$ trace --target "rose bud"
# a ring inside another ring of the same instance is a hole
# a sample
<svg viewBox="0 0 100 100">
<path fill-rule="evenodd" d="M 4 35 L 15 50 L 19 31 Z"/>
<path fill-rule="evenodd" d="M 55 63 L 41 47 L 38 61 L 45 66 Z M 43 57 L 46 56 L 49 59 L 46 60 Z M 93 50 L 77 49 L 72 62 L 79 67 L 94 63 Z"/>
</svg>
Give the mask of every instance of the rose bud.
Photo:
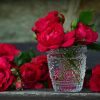
<svg viewBox="0 0 100 100">
<path fill-rule="evenodd" d="M 23 81 L 19 80 L 15 83 L 16 87 L 16 90 L 22 90 L 22 82 Z"/>
</svg>

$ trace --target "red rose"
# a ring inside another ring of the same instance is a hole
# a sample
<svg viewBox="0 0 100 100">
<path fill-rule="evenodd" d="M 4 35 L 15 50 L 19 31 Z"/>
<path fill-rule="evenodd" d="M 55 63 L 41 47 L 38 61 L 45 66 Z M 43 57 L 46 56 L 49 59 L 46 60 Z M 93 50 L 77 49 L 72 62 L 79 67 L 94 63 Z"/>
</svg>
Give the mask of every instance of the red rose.
<svg viewBox="0 0 100 100">
<path fill-rule="evenodd" d="M 39 55 L 41 56 L 38 56 L 32 59 L 32 63 L 38 67 L 41 72 L 41 76 L 40 81 L 43 82 L 47 82 L 48 84 L 48 88 L 52 88 L 52 85 L 51 80 L 49 74 L 48 66 L 47 61 L 47 56 L 43 55 Z"/>
<path fill-rule="evenodd" d="M 33 27 L 33 30 L 36 34 L 38 42 L 37 48 L 40 52 L 44 52 L 49 50 L 52 49 L 56 49 L 62 47 L 68 47 L 73 45 L 75 41 L 75 32 L 73 31 L 69 32 L 66 34 L 65 35 L 64 30 L 62 24 L 63 24 L 65 19 L 64 16 L 65 15 L 60 14 L 56 11 L 52 11 L 54 12 L 49 12 L 48 15 L 43 18 L 39 19 L 35 24 L 35 27 Z"/>
<path fill-rule="evenodd" d="M 55 49 L 60 47 L 63 41 L 64 37 L 64 30 L 61 24 L 57 23 L 52 24 L 49 28 L 48 26 L 47 30 L 46 28 L 45 31 L 38 35 L 38 44 L 37 49 L 42 52 L 52 49 Z"/>
<path fill-rule="evenodd" d="M 11 61 L 15 58 L 13 57 L 17 55 L 21 52 L 17 49 L 16 48 L 14 45 L 5 43 L 0 43 L 0 57 L 3 57 L 9 60 L 10 61 Z"/>
<path fill-rule="evenodd" d="M 50 11 L 46 17 L 46 19 L 51 21 L 51 23 L 55 22 L 62 23 L 63 24 L 65 20 L 65 18 L 63 14 L 59 13 L 57 12 L 59 11 L 51 11 L 51 13 Z"/>
<path fill-rule="evenodd" d="M 23 65 L 20 67 L 21 78 L 23 82 L 24 86 L 24 88 L 33 89 L 35 88 L 35 86 L 40 79 L 41 75 L 41 71 L 39 70 L 38 66 L 33 64 L 34 63 L 27 63 Z"/>
<path fill-rule="evenodd" d="M 100 92 L 100 65 L 95 66 L 92 70 L 92 75 L 90 79 L 89 84 L 90 90 L 96 92 Z"/>
<path fill-rule="evenodd" d="M 41 55 L 39 56 L 38 56 L 32 59 L 32 63 L 38 67 L 41 72 L 41 76 L 40 80 L 44 81 L 48 79 L 49 75 L 48 66 L 47 61 L 47 57 L 45 55 Z"/>
<path fill-rule="evenodd" d="M 12 74 L 11 69 L 10 71 L 10 66 L 9 62 L 5 59 L 1 57 L 0 60 L 0 91 L 4 91 L 8 89 L 11 84 L 13 83 L 14 77 Z"/>
<path fill-rule="evenodd" d="M 35 25 L 32 29 L 32 31 L 37 32 L 35 33 L 39 33 L 45 31 L 46 28 L 50 26 L 50 25 L 55 23 L 56 22 L 60 23 L 62 21 L 62 23 L 64 23 L 64 19 L 65 20 L 63 15 L 58 13 L 57 11 L 51 11 L 53 12 L 49 12 L 48 15 L 42 18 L 41 18 L 37 21 L 36 21 Z M 60 18 L 59 16 L 60 14 Z M 61 19 L 62 19 L 63 20 L 61 20 Z"/>
<path fill-rule="evenodd" d="M 90 44 L 94 42 L 96 42 L 96 41 L 98 37 L 98 33 L 93 31 L 91 28 L 80 22 L 79 22 L 77 27 L 76 30 L 76 39 L 82 43 L 80 44 Z"/>
<path fill-rule="evenodd" d="M 66 33 L 64 36 L 63 42 L 61 47 L 69 47 L 73 45 L 75 41 L 75 31 L 73 30 L 71 31 Z"/>
<path fill-rule="evenodd" d="M 31 89 L 37 89 L 44 88 L 45 87 L 43 83 L 45 82 L 49 83 L 48 84 L 49 89 L 51 85 L 50 81 L 51 83 L 48 70 L 47 61 L 47 57 L 44 55 L 40 55 L 42 56 L 38 56 L 34 58 L 33 58 L 31 63 L 27 63 L 21 66 L 20 68 L 21 78 L 24 85 L 24 88 Z"/>
<path fill-rule="evenodd" d="M 39 64 L 43 65 L 41 64 L 45 63 L 47 64 L 47 56 L 45 55 L 40 55 L 32 59 L 32 63 Z"/>
<path fill-rule="evenodd" d="M 60 47 L 68 47 L 73 45 L 75 41 L 75 31 L 67 32 L 69 33 L 64 34 L 64 31 L 62 25 L 58 23 L 54 23 L 56 24 L 50 25 L 52 26 L 48 28 L 45 30 L 46 31 L 38 35 L 38 43 L 39 41 L 37 48 L 38 50 L 42 52 L 47 51 L 51 49 L 56 49 Z"/>
</svg>

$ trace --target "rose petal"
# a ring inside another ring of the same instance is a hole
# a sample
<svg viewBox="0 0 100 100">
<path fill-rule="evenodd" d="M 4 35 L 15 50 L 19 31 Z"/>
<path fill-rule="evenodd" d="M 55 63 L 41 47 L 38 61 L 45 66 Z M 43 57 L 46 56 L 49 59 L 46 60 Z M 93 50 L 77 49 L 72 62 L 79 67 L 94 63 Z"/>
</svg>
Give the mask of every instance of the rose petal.
<svg viewBox="0 0 100 100">
<path fill-rule="evenodd" d="M 53 45 L 48 48 L 52 49 L 56 49 L 59 48 L 60 45 Z"/>
<path fill-rule="evenodd" d="M 98 33 L 97 32 L 93 32 L 93 41 L 96 42 L 98 38 Z"/>
<path fill-rule="evenodd" d="M 34 89 L 40 89 L 44 88 L 43 84 L 37 83 L 36 83 L 34 87 Z"/>
<path fill-rule="evenodd" d="M 64 41 L 68 40 L 69 39 L 74 37 L 75 35 L 75 30 L 72 31 L 68 32 L 67 32 L 64 37 Z"/>
<path fill-rule="evenodd" d="M 75 38 L 71 38 L 73 39 L 70 39 L 66 41 L 62 44 L 62 47 L 68 47 L 73 45 L 75 40 Z"/>
<path fill-rule="evenodd" d="M 90 87 L 90 90 L 96 92 L 100 92 L 100 82 L 98 85 L 98 82 L 99 78 L 93 76 L 93 78 L 92 76 L 89 83 Z"/>
<path fill-rule="evenodd" d="M 92 70 L 92 74 L 95 75 L 100 75 L 100 64 L 96 65 Z"/>
<path fill-rule="evenodd" d="M 44 52 L 48 50 L 48 48 L 44 46 L 39 43 L 37 46 L 37 48 L 40 52 Z"/>
</svg>

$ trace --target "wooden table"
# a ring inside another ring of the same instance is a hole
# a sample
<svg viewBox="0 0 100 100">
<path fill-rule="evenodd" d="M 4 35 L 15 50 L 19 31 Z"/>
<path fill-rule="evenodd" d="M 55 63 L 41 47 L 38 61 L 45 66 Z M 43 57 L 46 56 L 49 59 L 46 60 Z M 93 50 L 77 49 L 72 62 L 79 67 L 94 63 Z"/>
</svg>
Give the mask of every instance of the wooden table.
<svg viewBox="0 0 100 100">
<path fill-rule="evenodd" d="M 35 90 L 33 91 L 21 91 L 15 92 L 17 91 L 8 92 L 10 91 L 6 92 L 0 93 L 0 100 L 100 100 L 100 93 L 91 93 L 90 91 L 86 90 L 84 90 L 79 93 L 59 93 L 55 92 L 52 90 Z"/>
</svg>

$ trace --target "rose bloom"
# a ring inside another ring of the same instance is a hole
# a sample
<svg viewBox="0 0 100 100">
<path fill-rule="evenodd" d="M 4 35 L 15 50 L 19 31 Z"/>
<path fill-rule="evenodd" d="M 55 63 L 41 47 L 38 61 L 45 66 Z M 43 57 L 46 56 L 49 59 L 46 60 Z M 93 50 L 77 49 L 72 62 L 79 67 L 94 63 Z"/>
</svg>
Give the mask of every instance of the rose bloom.
<svg viewBox="0 0 100 100">
<path fill-rule="evenodd" d="M 90 79 L 89 84 L 90 90 L 96 92 L 100 92 L 100 65 L 96 65 L 92 70 L 92 75 Z"/>
<path fill-rule="evenodd" d="M 43 82 L 41 81 L 46 82 L 48 83 L 48 88 L 52 88 L 52 85 L 51 80 L 49 75 L 49 71 L 47 61 L 47 56 L 45 55 L 42 55 L 38 56 L 32 59 L 32 63 L 35 65 L 38 65 L 38 67 L 41 72 L 41 76 L 40 81 Z"/>
<path fill-rule="evenodd" d="M 90 44 L 94 42 L 96 42 L 96 41 L 98 37 L 98 33 L 93 31 L 92 29 L 81 22 L 79 22 L 77 28 L 75 29 L 76 33 L 76 38 L 79 42 L 80 41 L 81 44 Z"/>
<path fill-rule="evenodd" d="M 65 19 L 63 14 L 58 13 L 58 11 L 51 11 L 53 12 L 49 12 L 47 16 L 44 17 L 39 19 L 39 20 L 36 21 L 35 25 L 32 29 L 32 31 L 37 32 L 35 33 L 39 33 L 45 31 L 46 28 L 50 26 L 50 25 L 55 23 L 56 22 L 61 23 L 62 22 L 63 24 Z"/>
<path fill-rule="evenodd" d="M 41 72 L 40 82 L 41 81 L 42 82 L 43 81 L 48 83 L 48 88 L 52 88 L 51 80 L 49 74 L 48 66 L 47 61 L 47 56 L 43 55 L 39 55 L 41 56 L 38 56 L 32 59 L 32 62 L 35 66 L 36 64 Z"/>
<path fill-rule="evenodd" d="M 3 57 L 10 61 L 12 61 L 14 58 L 14 56 L 17 56 L 20 52 L 14 45 L 5 43 L 0 43 L 0 57 Z"/>
<path fill-rule="evenodd" d="M 40 80 L 41 72 L 38 68 L 37 66 L 36 66 L 32 63 L 27 63 L 23 64 L 20 68 L 20 72 L 22 81 L 24 85 L 23 88 L 28 89 L 34 89 L 39 88 L 43 88 L 43 85 L 38 82 Z M 37 87 L 38 86 L 40 87 Z"/>
<path fill-rule="evenodd" d="M 56 49 L 62 47 L 68 47 L 73 45 L 75 41 L 74 35 L 75 37 L 75 32 L 72 31 L 67 33 L 66 35 L 64 32 L 63 25 L 61 24 L 63 24 L 65 20 L 64 15 L 61 14 L 56 11 L 51 11 L 53 12 L 49 12 L 48 15 L 42 18 L 41 18 L 37 21 L 36 21 L 35 25 L 32 29 L 36 34 L 36 38 L 38 41 L 37 49 L 41 52 L 43 52 L 47 51 L 51 49 Z"/>
<path fill-rule="evenodd" d="M 68 47 L 72 46 L 75 42 L 75 31 L 73 30 L 69 32 L 68 31 L 65 35 L 64 33 L 64 37 L 61 47 Z"/>
<path fill-rule="evenodd" d="M 39 56 L 38 56 L 32 59 L 32 63 L 38 67 L 38 68 L 41 72 L 40 80 L 42 81 L 47 80 L 48 76 L 49 78 L 48 74 L 49 74 L 47 62 L 47 57 L 45 55 L 41 55 Z"/>
<path fill-rule="evenodd" d="M 10 66 L 11 68 L 11 66 L 7 60 L 2 57 L 0 57 L 0 91 L 4 91 L 8 89 L 9 87 L 10 85 L 11 87 L 11 83 L 12 84 L 14 80 L 14 76 L 12 74 Z"/>
<path fill-rule="evenodd" d="M 43 32 L 40 34 L 39 33 L 37 40 L 38 38 L 38 43 L 37 48 L 40 52 L 44 52 L 49 50 L 52 49 L 56 49 L 62 47 L 67 47 L 72 46 L 75 40 L 74 38 L 75 32 L 72 31 L 65 34 L 64 31 L 63 26 L 62 25 L 58 23 L 55 23 L 53 24 Z"/>
<path fill-rule="evenodd" d="M 24 88 L 29 89 L 37 89 L 46 88 L 43 83 L 46 82 L 47 82 L 48 86 L 48 88 L 51 88 L 52 86 L 51 81 L 49 75 L 47 63 L 47 57 L 44 55 L 40 55 L 42 56 L 38 56 L 32 59 L 33 60 L 29 63 L 27 63 L 21 66 L 20 68 L 21 78 L 24 85 Z"/>
</svg>

